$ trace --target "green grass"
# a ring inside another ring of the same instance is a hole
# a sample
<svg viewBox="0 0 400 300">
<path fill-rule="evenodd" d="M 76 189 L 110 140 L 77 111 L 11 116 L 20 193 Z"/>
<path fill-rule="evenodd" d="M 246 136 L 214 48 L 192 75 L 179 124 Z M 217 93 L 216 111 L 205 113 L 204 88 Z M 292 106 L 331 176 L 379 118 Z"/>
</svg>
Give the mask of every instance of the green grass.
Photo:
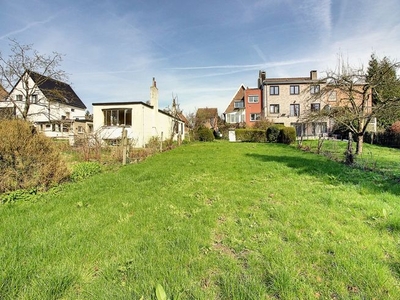
<svg viewBox="0 0 400 300">
<path fill-rule="evenodd" d="M 377 146 L 364 143 L 363 146 L 363 153 L 357 156 L 355 166 L 356 167 L 367 170 L 372 170 L 400 180 L 400 149 Z M 344 161 L 344 153 L 347 147 L 347 141 L 333 140 L 327 140 L 323 142 L 321 153 L 338 161 Z M 318 144 L 318 140 L 307 140 L 303 142 L 303 146 L 308 146 L 312 152 L 317 152 Z M 355 151 L 356 142 L 353 142 L 353 149 Z"/>
<path fill-rule="evenodd" d="M 215 142 L 191 144 L 154 156 L 139 164 L 125 166 L 116 172 L 99 174 L 80 182 L 63 186 L 59 192 L 40 195 L 36 201 L 22 201 L 0 205 L 0 299 L 142 299 L 156 299 L 155 287 L 160 283 L 170 299 L 400 299 L 400 183 L 390 180 L 397 171 L 400 151 L 373 147 L 371 151 L 380 150 L 373 157 L 385 163 L 385 173 L 347 167 L 324 157 L 283 145 L 242 143 Z"/>
</svg>

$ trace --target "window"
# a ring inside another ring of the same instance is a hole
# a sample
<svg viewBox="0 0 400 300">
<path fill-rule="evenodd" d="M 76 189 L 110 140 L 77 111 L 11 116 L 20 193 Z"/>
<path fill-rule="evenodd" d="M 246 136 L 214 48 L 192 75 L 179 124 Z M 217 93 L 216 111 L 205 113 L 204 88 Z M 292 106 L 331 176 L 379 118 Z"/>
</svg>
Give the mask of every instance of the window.
<svg viewBox="0 0 400 300">
<path fill-rule="evenodd" d="M 248 97 L 248 102 L 251 103 L 258 103 L 259 101 L 259 100 L 258 96 L 253 95 Z"/>
<path fill-rule="evenodd" d="M 244 108 L 244 101 L 235 101 L 234 104 L 234 108 Z"/>
<path fill-rule="evenodd" d="M 320 91 L 320 85 L 312 85 L 310 88 L 310 93 L 313 94 L 318 94 Z"/>
<path fill-rule="evenodd" d="M 71 108 L 71 112 L 75 112 L 75 109 L 73 108 Z"/>
<path fill-rule="evenodd" d="M 112 109 L 108 110 L 103 110 L 104 120 L 104 125 L 111 126 L 128 125 L 132 125 L 132 109 Z"/>
<path fill-rule="evenodd" d="M 16 95 L 16 101 L 23 101 L 23 95 L 19 94 L 20 95 Z"/>
<path fill-rule="evenodd" d="M 261 119 L 261 117 L 260 113 L 252 113 L 254 114 L 250 114 L 250 121 L 256 121 Z"/>
<path fill-rule="evenodd" d="M 337 100 L 337 95 L 336 91 L 331 91 L 328 96 L 328 101 L 333 102 Z"/>
<path fill-rule="evenodd" d="M 279 95 L 279 86 L 270 86 L 270 95 Z"/>
<path fill-rule="evenodd" d="M 314 112 L 319 112 L 320 110 L 320 103 L 312 103 L 311 106 L 311 111 Z"/>
<path fill-rule="evenodd" d="M 290 88 L 290 93 L 291 95 L 295 95 L 299 94 L 299 85 L 291 85 Z"/>
<path fill-rule="evenodd" d="M 271 104 L 270 107 L 270 113 L 274 114 L 278 114 L 279 112 L 279 104 Z"/>
<path fill-rule="evenodd" d="M 83 127 L 84 126 L 78 126 L 78 133 L 83 133 L 84 132 Z"/>
<path fill-rule="evenodd" d="M 30 94 L 30 103 L 35 104 L 37 103 L 38 97 L 36 94 L 32 94 L 31 96 Z"/>
<path fill-rule="evenodd" d="M 312 123 L 312 131 L 314 136 L 322 134 L 327 133 L 327 123 L 325 122 L 314 122 L 316 123 Z"/>
<path fill-rule="evenodd" d="M 300 116 L 300 104 L 290 104 L 290 115 L 291 117 L 296 116 L 296 117 Z"/>
<path fill-rule="evenodd" d="M 241 119 L 239 114 L 234 113 L 232 114 L 228 114 L 228 122 L 231 123 L 237 123 L 241 122 Z"/>
<path fill-rule="evenodd" d="M 302 123 L 292 123 L 289 125 L 295 127 L 296 132 L 296 136 L 302 136 L 306 135 L 306 124 Z"/>
</svg>

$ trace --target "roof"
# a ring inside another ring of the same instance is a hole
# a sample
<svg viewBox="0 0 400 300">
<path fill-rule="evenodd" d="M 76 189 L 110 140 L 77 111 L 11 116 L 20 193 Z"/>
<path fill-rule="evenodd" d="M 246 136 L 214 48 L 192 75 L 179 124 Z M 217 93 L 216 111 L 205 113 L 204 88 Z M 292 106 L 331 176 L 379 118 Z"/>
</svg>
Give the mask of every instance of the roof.
<svg viewBox="0 0 400 300">
<path fill-rule="evenodd" d="M 32 79 L 37 85 L 38 87 L 45 96 L 47 98 L 61 103 L 65 103 L 71 106 L 83 109 L 87 109 L 85 105 L 74 91 L 69 84 L 51 78 L 32 71 L 27 71 Z"/>
<path fill-rule="evenodd" d="M 310 78 L 311 77 L 294 77 L 292 78 L 267 78 L 263 81 L 265 85 L 266 84 L 280 84 L 297 83 L 306 83 L 311 81 Z"/>
<path fill-rule="evenodd" d="M 0 101 L 1 101 L 7 97 L 8 96 L 8 92 L 0 85 Z"/>
<path fill-rule="evenodd" d="M 244 92 L 246 88 L 245 87 L 243 84 L 241 84 L 231 101 L 227 108 L 226 107 L 225 113 L 230 113 L 236 110 L 238 110 L 234 108 L 234 102 L 236 101 L 240 101 L 244 100 Z"/>
<path fill-rule="evenodd" d="M 150 105 L 141 101 L 127 101 L 125 102 L 106 102 L 92 103 L 93 106 L 110 106 L 127 105 L 144 105 L 150 108 L 154 107 Z"/>
<path fill-rule="evenodd" d="M 321 80 L 317 78 L 317 71 L 315 70 L 311 70 L 309 76 L 305 77 L 288 77 L 274 78 L 270 78 L 266 77 L 265 72 L 261 71 L 260 72 L 260 76 L 263 75 L 259 80 L 261 79 L 263 84 L 265 85 L 282 84 L 297 84 L 324 83 L 325 81 L 326 80 Z"/>
<path fill-rule="evenodd" d="M 218 117 L 218 109 L 216 108 L 198 108 L 196 113 L 196 117 L 200 116 L 204 118 L 209 118 Z"/>
<path fill-rule="evenodd" d="M 188 124 L 189 124 L 189 121 L 188 120 L 182 112 L 178 112 L 177 115 L 177 116 L 183 123 Z"/>
</svg>

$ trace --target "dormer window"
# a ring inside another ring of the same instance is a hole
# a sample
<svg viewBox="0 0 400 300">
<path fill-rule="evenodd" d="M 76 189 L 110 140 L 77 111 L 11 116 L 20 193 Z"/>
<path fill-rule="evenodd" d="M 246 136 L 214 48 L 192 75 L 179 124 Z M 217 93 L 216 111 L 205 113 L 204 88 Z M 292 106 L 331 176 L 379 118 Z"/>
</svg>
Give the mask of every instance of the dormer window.
<svg viewBox="0 0 400 300">
<path fill-rule="evenodd" d="M 234 104 L 234 108 L 244 108 L 244 101 L 235 101 Z"/>
</svg>

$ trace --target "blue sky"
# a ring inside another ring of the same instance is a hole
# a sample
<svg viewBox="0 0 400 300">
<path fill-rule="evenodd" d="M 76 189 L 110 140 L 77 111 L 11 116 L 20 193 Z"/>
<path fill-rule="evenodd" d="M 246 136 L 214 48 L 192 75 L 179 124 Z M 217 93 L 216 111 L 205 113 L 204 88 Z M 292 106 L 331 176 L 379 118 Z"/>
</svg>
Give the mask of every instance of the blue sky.
<svg viewBox="0 0 400 300">
<path fill-rule="evenodd" d="M 61 67 L 69 74 L 69 81 L 76 92 L 91 111 L 91 103 L 121 101 L 148 101 L 152 77 L 156 78 L 160 96 L 160 109 L 171 104 L 173 96 L 177 96 L 181 108 L 188 114 L 201 107 L 217 107 L 220 114 L 222 114 L 240 85 L 256 87 L 259 70 L 265 70 L 268 77 L 298 76 L 308 76 L 311 70 L 317 70 L 321 77 L 325 71 L 335 69 L 339 56 L 344 57 L 353 66 L 366 66 L 372 52 L 379 57 L 387 56 L 394 60 L 400 60 L 400 1 L 396 0 L 236 0 L 170 1 L 140 0 L 123 1 L 117 0 L 30 0 L 0 0 L 0 49 L 4 56 L 9 50 L 9 38 L 15 39 L 22 44 L 30 44 L 42 54 L 50 54 L 54 51 L 65 54 Z"/>
</svg>

